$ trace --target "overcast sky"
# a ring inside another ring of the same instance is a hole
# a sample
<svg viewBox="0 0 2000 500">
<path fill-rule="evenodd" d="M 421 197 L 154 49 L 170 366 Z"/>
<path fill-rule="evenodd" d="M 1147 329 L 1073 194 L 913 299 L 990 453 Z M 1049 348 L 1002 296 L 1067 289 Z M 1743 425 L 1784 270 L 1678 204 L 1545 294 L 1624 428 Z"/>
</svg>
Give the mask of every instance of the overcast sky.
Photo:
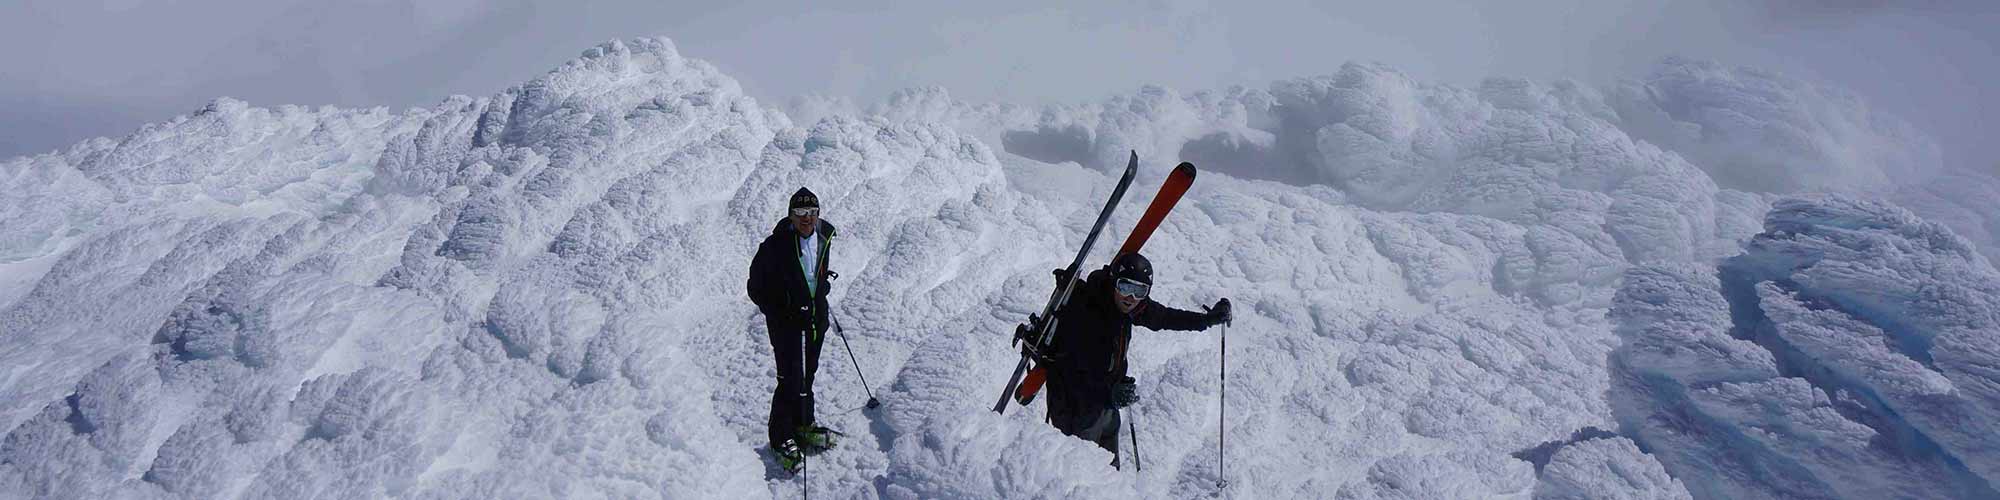
<svg viewBox="0 0 2000 500">
<path fill-rule="evenodd" d="M 531 79 L 601 41 L 640 36 L 668 36 L 686 56 L 709 60 L 740 81 L 752 95 L 772 104 L 805 92 L 847 97 L 866 105 L 904 87 L 937 84 L 964 100 L 1033 103 L 1093 101 L 1152 82 L 1187 91 L 1330 73 L 1346 60 L 1380 60 L 1423 80 L 1469 85 L 1487 76 L 1570 78 L 1598 84 L 1643 74 L 1669 53 L 1761 67 L 1852 88 L 1879 108 L 1900 114 L 1944 142 L 1951 163 L 1991 166 L 2000 156 L 1991 116 L 2000 111 L 1993 81 L 2000 75 L 2000 1 L 1760 0 L 1635 1 L 1631 0 L 1439 1 L 1368 2 L 1144 0 L 1088 2 L 1014 1 L 947 7 L 935 2 L 846 1 L 844 6 L 799 6 L 767 1 L 742 2 L 495 0 L 4 0 L 0 22 L 0 158 L 45 152 L 94 136 L 122 136 L 140 125 L 193 111 L 217 96 L 232 96 L 258 105 L 429 106 L 452 94 L 487 95 Z"/>
</svg>

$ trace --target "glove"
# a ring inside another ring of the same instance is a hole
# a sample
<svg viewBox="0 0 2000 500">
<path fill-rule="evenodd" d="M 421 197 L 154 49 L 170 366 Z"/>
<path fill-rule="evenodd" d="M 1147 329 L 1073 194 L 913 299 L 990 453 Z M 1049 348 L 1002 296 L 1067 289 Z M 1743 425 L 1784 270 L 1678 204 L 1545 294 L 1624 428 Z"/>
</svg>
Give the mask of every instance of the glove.
<svg viewBox="0 0 2000 500">
<path fill-rule="evenodd" d="M 1230 313 L 1230 300 L 1224 297 L 1224 300 L 1216 300 L 1216 304 L 1207 307 L 1208 313 L 1201 317 L 1204 322 L 1208 322 L 1208 326 L 1216 326 L 1216 324 L 1225 324 L 1237 317 Z"/>
<path fill-rule="evenodd" d="M 1051 271 L 1054 278 L 1055 286 L 1058 289 L 1062 288 L 1068 281 L 1069 275 L 1066 269 L 1058 268 Z"/>
<path fill-rule="evenodd" d="M 1231 322 L 1233 318 L 1230 302 L 1227 298 L 1223 298 L 1207 309 L 1204 319 L 1209 327 L 1225 323 Z"/>
<path fill-rule="evenodd" d="M 1113 408 L 1124 408 L 1138 402 L 1140 398 L 1137 394 L 1136 389 L 1136 381 L 1128 375 L 1112 385 L 1111 404 Z"/>
</svg>

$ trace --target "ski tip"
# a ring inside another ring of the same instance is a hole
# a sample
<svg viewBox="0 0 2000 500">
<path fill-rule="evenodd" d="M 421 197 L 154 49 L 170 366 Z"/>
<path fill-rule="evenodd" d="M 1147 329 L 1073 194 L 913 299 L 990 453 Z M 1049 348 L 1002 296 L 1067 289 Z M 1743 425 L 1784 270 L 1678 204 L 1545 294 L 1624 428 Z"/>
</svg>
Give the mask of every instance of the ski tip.
<svg viewBox="0 0 2000 500">
<path fill-rule="evenodd" d="M 1190 162 L 1185 162 L 1185 161 L 1178 164 L 1175 169 L 1176 172 L 1185 172 L 1186 175 L 1193 176 L 1197 174 L 1197 168 Z"/>
</svg>

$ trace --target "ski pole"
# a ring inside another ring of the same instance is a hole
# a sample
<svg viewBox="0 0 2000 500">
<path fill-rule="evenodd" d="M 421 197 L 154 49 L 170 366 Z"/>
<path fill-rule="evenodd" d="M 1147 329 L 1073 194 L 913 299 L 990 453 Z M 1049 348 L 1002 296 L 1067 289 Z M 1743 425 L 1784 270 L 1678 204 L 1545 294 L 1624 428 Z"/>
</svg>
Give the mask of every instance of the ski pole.
<svg viewBox="0 0 2000 500">
<path fill-rule="evenodd" d="M 843 341 L 843 345 L 855 367 L 859 378 L 869 398 L 864 407 L 870 409 L 878 408 L 880 404 L 879 400 L 872 394 L 872 390 L 866 380 L 858 361 L 853 352 L 847 338 L 844 333 L 844 328 L 839 323 L 836 315 L 832 315 L 830 310 L 829 315 L 833 321 L 835 329 Z"/>
<path fill-rule="evenodd" d="M 1220 335 L 1221 348 L 1220 353 L 1219 379 L 1220 383 L 1220 400 L 1218 422 L 1218 490 L 1225 489 L 1229 485 L 1226 476 L 1226 353 L 1226 335 L 1229 324 L 1225 323 L 1222 328 Z"/>
<path fill-rule="evenodd" d="M 805 395 L 810 393 L 811 384 L 803 377 L 813 372 L 807 370 L 806 361 L 810 356 L 810 343 L 812 335 L 802 335 L 801 339 L 800 362 L 801 383 L 805 384 L 805 391 L 801 393 L 801 403 L 809 402 Z M 802 440 L 803 436 L 795 432 L 794 443 L 801 448 L 800 465 L 802 500 L 809 500 L 809 462 L 803 452 Z M 810 404 L 801 404 L 801 408 L 805 413 L 805 417 L 808 423 L 813 416 Z M 809 325 L 815 325 L 809 314 L 807 321 Z M 809 326 L 809 331 L 813 331 L 816 326 Z"/>
<path fill-rule="evenodd" d="M 1143 472 L 1143 467 L 1138 444 L 1136 428 L 1136 422 L 1133 420 L 1127 420 L 1129 430 L 1130 430 L 1133 449 L 1135 472 Z"/>
</svg>

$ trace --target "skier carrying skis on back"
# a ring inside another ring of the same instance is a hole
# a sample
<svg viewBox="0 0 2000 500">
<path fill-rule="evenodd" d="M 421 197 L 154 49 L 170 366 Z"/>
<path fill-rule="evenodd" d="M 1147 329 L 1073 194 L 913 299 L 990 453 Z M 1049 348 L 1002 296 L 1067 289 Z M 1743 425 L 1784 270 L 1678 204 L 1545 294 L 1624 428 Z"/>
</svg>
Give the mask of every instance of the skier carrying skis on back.
<svg viewBox="0 0 2000 500">
<path fill-rule="evenodd" d="M 765 317 L 776 364 L 777 381 L 767 425 L 767 438 L 780 466 L 795 473 L 807 453 L 816 453 L 832 447 L 835 433 L 814 423 L 812 384 L 829 318 L 827 298 L 832 278 L 838 275 L 828 269 L 831 241 L 836 235 L 835 227 L 820 218 L 819 199 L 810 191 L 802 187 L 789 198 L 789 213 L 761 243 L 751 263 L 746 289 L 750 298 Z"/>
<path fill-rule="evenodd" d="M 1117 411 L 1138 401 L 1135 380 L 1127 374 L 1126 354 L 1134 324 L 1154 330 L 1203 330 L 1231 320 L 1230 302 L 1224 297 L 1204 313 L 1173 309 L 1149 298 L 1154 273 L 1149 261 L 1137 252 L 1119 255 L 1110 265 L 1090 273 L 1071 300 L 1058 313 L 1059 323 L 1052 347 L 1042 353 L 1044 365 L 1050 367 L 1047 380 L 1049 421 L 1061 432 L 1095 443 L 1114 454 L 1113 467 L 1119 467 L 1117 458 L 1120 418 Z M 1056 277 L 1059 287 L 1068 277 L 1058 268 Z"/>
</svg>

